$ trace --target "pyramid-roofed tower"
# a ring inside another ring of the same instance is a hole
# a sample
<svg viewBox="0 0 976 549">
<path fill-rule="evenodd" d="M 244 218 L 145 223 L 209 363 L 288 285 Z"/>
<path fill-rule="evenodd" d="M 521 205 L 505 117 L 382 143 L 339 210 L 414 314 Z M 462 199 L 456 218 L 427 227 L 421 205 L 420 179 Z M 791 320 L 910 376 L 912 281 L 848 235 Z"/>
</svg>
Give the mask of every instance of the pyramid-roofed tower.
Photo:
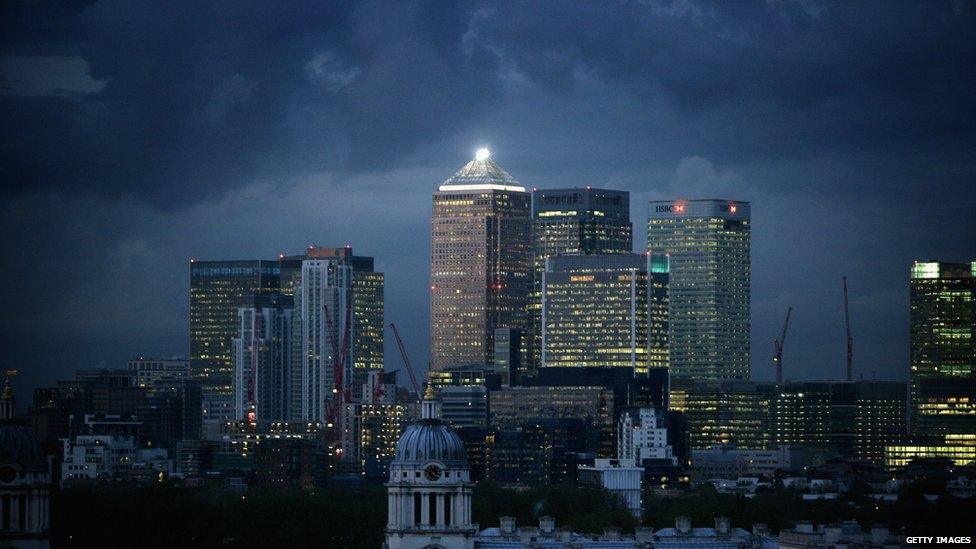
<svg viewBox="0 0 976 549">
<path fill-rule="evenodd" d="M 472 160 L 441 184 L 433 196 L 431 224 L 431 340 L 430 369 L 435 372 L 454 364 L 491 364 L 494 360 L 494 338 L 496 329 L 520 329 L 524 328 L 531 266 L 531 194 L 504 169 L 491 160 L 488 149 L 480 149 Z"/>
<path fill-rule="evenodd" d="M 485 149 L 481 149 L 471 161 L 466 164 L 440 186 L 440 190 L 464 190 L 482 188 L 497 188 L 501 190 L 510 190 L 525 191 L 525 188 L 504 169 L 490 158 L 490 153 Z"/>
</svg>

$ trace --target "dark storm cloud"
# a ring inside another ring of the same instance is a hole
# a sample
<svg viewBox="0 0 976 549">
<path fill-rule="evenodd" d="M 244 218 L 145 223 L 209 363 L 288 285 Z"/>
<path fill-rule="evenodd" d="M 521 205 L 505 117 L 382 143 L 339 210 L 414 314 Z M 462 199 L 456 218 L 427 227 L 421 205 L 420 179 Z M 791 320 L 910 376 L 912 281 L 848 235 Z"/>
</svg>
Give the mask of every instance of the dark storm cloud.
<svg viewBox="0 0 976 549">
<path fill-rule="evenodd" d="M 473 70 L 456 46 L 464 29 L 464 14 L 432 4 L 428 6 L 307 3 L 284 9 L 268 4 L 213 3 L 146 3 L 98 2 L 77 14 L 74 25 L 52 21 L 51 28 L 79 27 L 85 38 L 62 48 L 78 52 L 74 60 L 87 62 L 91 80 L 103 84 L 94 94 L 89 88 L 42 104 L 23 89 L 2 99 L 8 146 L 0 159 L 10 177 L 8 191 L 24 192 L 41 187 L 75 188 L 136 197 L 167 206 L 212 197 L 247 184 L 253 177 L 386 168 L 426 140 L 439 138 L 484 104 L 492 71 Z M 28 59 L 4 56 L 4 82 L 15 80 Z M 29 44 L 7 44 L 4 54 L 31 50 Z M 56 21 L 60 14 L 40 14 Z M 35 97 L 49 94 L 38 88 Z"/>
<path fill-rule="evenodd" d="M 720 3 L 697 5 L 690 2 L 652 2 L 648 3 L 579 8 L 572 3 L 544 11 L 528 4 L 517 10 L 495 10 L 488 16 L 476 20 L 478 36 L 496 51 L 501 59 L 528 77 L 559 93 L 573 87 L 574 74 L 584 69 L 604 81 L 618 83 L 635 96 L 647 99 L 662 95 L 683 121 L 719 120 L 720 126 L 701 125 L 695 140 L 739 161 L 770 157 L 811 155 L 820 149 L 847 151 L 896 145 L 963 148 L 962 136 L 971 135 L 976 119 L 973 17 L 968 10 L 945 3 L 849 3 L 817 5 L 797 2 Z M 644 113 L 651 117 L 660 113 L 648 108 Z"/>
<path fill-rule="evenodd" d="M 923 256 L 965 261 L 976 256 L 976 150 L 976 17 L 972 2 L 879 3 L 776 1 L 731 3 L 680 0 L 614 3 L 382 3 L 98 2 L 57 6 L 33 2 L 5 2 L 0 13 L 0 174 L 4 182 L 0 207 L 5 263 L 3 361 L 26 369 L 31 383 L 47 382 L 77 367 L 119 363 L 134 354 L 186 354 L 188 258 L 248 258 L 295 252 L 310 243 L 353 245 L 387 273 L 387 317 L 400 323 L 415 363 L 426 362 L 429 193 L 480 145 L 491 145 L 495 158 L 528 187 L 601 184 L 631 191 L 636 236 L 642 246 L 646 199 L 716 196 L 753 201 L 753 368 L 757 379 L 770 378 L 768 345 L 790 304 L 796 309 L 785 361 L 796 378 L 832 377 L 843 371 L 840 276 L 850 276 L 859 370 L 902 379 L 907 368 L 907 264 Z M 388 346 L 388 366 L 399 365 L 394 347 Z"/>
</svg>

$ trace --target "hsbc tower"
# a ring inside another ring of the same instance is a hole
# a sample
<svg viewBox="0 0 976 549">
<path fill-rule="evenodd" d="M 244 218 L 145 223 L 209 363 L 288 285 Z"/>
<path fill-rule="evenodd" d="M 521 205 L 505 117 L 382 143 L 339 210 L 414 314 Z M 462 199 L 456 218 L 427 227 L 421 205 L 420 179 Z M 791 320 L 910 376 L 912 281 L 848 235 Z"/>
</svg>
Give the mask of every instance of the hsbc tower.
<svg viewBox="0 0 976 549">
<path fill-rule="evenodd" d="M 647 228 L 647 248 L 649 252 L 664 252 L 670 256 L 669 312 L 670 316 L 670 367 L 672 376 L 696 379 L 750 379 L 750 333 L 751 323 L 750 300 L 751 269 L 750 264 L 751 232 L 750 203 L 736 200 L 699 199 L 690 200 L 649 201 Z"/>
</svg>

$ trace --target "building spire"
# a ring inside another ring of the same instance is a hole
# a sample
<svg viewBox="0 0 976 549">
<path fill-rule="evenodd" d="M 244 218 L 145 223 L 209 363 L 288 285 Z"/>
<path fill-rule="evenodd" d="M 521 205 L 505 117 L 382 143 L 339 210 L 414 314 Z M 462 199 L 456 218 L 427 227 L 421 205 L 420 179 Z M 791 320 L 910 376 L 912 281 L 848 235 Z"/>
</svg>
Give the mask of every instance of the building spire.
<svg viewBox="0 0 976 549">
<path fill-rule="evenodd" d="M 14 407 L 15 401 L 13 391 L 11 384 L 11 377 L 17 375 L 17 370 L 6 370 L 4 373 L 4 384 L 2 392 L 0 392 L 0 420 L 12 419 L 14 415 Z"/>
<path fill-rule="evenodd" d="M 428 381 L 422 402 L 421 419 L 439 419 L 439 413 L 437 405 L 436 396 L 433 386 L 433 384 Z"/>
</svg>

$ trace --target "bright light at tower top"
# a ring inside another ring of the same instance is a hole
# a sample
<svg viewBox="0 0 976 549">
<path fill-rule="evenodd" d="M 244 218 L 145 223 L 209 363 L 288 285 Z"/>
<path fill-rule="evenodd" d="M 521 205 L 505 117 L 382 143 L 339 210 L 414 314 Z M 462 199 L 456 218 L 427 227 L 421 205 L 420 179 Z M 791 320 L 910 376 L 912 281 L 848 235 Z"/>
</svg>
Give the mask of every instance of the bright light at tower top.
<svg viewBox="0 0 976 549">
<path fill-rule="evenodd" d="M 485 148 L 481 148 L 476 151 L 475 159 L 479 161 L 486 160 L 490 155 L 489 149 Z"/>
</svg>

